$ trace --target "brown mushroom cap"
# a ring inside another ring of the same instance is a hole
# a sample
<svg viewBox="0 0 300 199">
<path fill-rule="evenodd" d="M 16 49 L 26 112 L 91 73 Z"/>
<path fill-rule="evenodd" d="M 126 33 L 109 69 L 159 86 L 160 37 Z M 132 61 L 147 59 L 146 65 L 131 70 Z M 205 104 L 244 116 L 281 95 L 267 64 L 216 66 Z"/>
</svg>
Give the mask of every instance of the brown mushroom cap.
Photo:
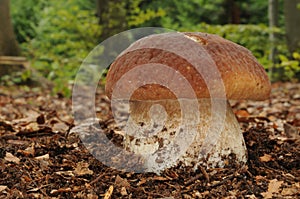
<svg viewBox="0 0 300 199">
<path fill-rule="evenodd" d="M 214 34 L 200 33 L 201 32 L 193 33 L 183 33 L 173 32 L 171 33 L 155 34 L 141 39 L 135 42 L 123 52 L 117 58 L 112 64 L 108 72 L 106 82 L 106 93 L 110 99 L 112 96 L 113 90 L 120 78 L 131 70 L 144 64 L 163 64 L 179 72 L 188 81 L 194 92 L 197 98 L 210 98 L 212 92 L 217 93 L 222 91 L 221 85 L 224 85 L 227 99 L 244 99 L 263 100 L 268 98 L 270 93 L 271 87 L 268 77 L 263 67 L 258 62 L 249 50 L 241 46 Z M 175 99 L 177 98 L 172 91 L 164 86 L 157 84 L 148 84 L 142 86 L 135 90 L 131 96 L 131 100 L 148 100 Z M 141 71 L 131 76 L 132 80 L 129 84 L 135 84 L 136 78 L 140 81 L 149 74 Z M 121 93 L 117 96 L 122 96 L 122 92 L 129 93 L 130 86 L 123 83 L 119 90 Z M 197 68 L 192 64 L 190 60 L 199 55 L 198 60 Z M 184 92 L 186 89 L 186 85 L 178 84 L 176 88 Z M 212 62 L 216 67 L 217 71 L 209 72 L 205 72 L 213 67 Z M 221 79 L 216 79 L 217 75 L 214 73 L 219 73 Z M 186 52 L 186 56 L 178 55 L 182 52 Z M 157 73 L 164 73 L 163 69 Z M 219 84 L 222 79 L 224 84 Z M 187 54 L 189 58 L 186 58 Z M 199 74 L 204 72 L 205 74 Z"/>
</svg>

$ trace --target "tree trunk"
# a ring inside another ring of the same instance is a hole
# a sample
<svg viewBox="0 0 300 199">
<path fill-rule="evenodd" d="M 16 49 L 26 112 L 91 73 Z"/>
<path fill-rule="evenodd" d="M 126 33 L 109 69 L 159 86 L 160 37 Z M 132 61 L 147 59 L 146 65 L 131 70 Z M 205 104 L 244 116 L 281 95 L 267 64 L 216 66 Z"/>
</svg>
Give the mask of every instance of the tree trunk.
<svg viewBox="0 0 300 199">
<path fill-rule="evenodd" d="M 285 23 L 287 42 L 288 48 L 291 53 L 292 53 L 300 49 L 300 24 L 299 26 L 300 18 L 300 9 L 296 6 L 300 4 L 300 0 L 285 0 L 284 3 Z"/>
<path fill-rule="evenodd" d="M 117 34 L 127 29 L 126 13 L 126 5 L 127 1 L 119 0 L 96 0 L 96 3 L 97 15 L 99 18 L 99 23 L 102 27 L 102 40 L 106 39 L 111 36 L 115 34 Z"/>
<path fill-rule="evenodd" d="M 16 56 L 20 54 L 20 51 L 14 33 L 13 28 L 10 17 L 10 5 L 9 7 L 10 1 L 8 0 L 0 0 L 0 48 L 0 57 L 1 55 L 12 56 Z"/>
<path fill-rule="evenodd" d="M 278 27 L 278 0 L 269 0 L 268 3 L 268 13 L 269 23 L 269 27 L 271 30 L 270 35 L 269 33 L 270 46 L 270 50 L 269 59 L 272 63 L 272 64 L 269 68 L 269 76 L 272 80 L 272 74 L 275 62 L 276 52 L 277 51 L 275 43 L 276 43 L 276 35 L 272 29 L 276 27 Z"/>
<path fill-rule="evenodd" d="M 223 2 L 223 6 L 226 12 L 225 13 L 224 19 L 220 19 L 226 24 L 240 24 L 240 14 L 241 16 L 240 8 L 236 0 L 226 0 Z M 225 20 L 227 21 L 224 21 Z"/>
</svg>

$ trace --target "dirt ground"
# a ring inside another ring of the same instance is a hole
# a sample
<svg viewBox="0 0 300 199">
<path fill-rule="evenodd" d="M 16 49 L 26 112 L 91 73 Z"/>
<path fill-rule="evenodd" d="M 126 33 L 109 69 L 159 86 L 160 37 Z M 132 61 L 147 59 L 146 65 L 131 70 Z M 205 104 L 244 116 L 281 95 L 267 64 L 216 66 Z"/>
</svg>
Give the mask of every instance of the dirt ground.
<svg viewBox="0 0 300 199">
<path fill-rule="evenodd" d="M 47 91 L 39 89 L 28 89 L 24 92 L 19 88 L 0 88 L 0 198 L 124 198 L 218 198 L 300 198 L 300 83 L 277 83 L 272 85 L 272 94 L 269 100 L 259 102 L 249 101 L 236 101 L 231 103 L 242 128 L 248 151 L 248 163 L 242 166 L 235 163 L 233 157 L 224 168 L 205 169 L 200 167 L 196 172 L 190 168 L 175 167 L 164 171 L 160 176 L 152 173 L 139 174 L 119 171 L 106 166 L 93 157 L 84 146 L 76 134 L 69 132 L 74 126 L 70 100 L 57 95 L 53 96 Z M 100 92 L 97 99 L 97 107 L 101 107 L 108 112 L 98 112 L 97 114 L 108 138 L 119 140 L 115 135 L 108 108 L 110 103 Z"/>
</svg>

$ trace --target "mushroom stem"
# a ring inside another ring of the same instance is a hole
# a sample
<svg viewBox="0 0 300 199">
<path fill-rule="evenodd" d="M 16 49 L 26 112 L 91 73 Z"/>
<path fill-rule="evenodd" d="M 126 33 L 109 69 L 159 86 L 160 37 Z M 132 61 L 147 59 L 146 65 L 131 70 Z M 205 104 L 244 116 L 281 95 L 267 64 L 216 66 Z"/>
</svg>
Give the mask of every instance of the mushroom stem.
<svg viewBox="0 0 300 199">
<path fill-rule="evenodd" d="M 145 160 L 148 171 L 159 173 L 164 168 L 168 168 L 173 166 L 180 162 L 185 166 L 196 166 L 200 164 L 209 167 L 221 167 L 225 166 L 231 153 L 236 154 L 236 162 L 246 162 L 246 149 L 241 129 L 228 101 L 220 100 L 213 100 L 205 98 L 194 100 L 189 99 L 169 100 L 130 101 L 130 117 L 127 122 L 126 133 L 124 144 L 127 150 L 134 152 L 143 156 Z M 165 147 L 175 142 L 172 150 L 179 153 L 176 162 L 171 162 L 166 158 L 169 151 L 161 151 L 168 149 Z M 182 105 L 185 105 L 186 112 L 182 110 Z M 189 141 L 188 136 L 194 136 Z M 165 165 L 158 166 L 160 163 Z M 199 116 L 199 118 L 194 117 Z"/>
</svg>

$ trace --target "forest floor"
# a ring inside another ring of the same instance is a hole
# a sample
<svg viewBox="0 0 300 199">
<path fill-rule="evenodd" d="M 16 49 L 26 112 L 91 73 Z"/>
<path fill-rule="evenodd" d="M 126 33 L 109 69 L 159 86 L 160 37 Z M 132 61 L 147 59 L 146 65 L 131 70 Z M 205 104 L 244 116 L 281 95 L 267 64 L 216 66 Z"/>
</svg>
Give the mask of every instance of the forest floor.
<svg viewBox="0 0 300 199">
<path fill-rule="evenodd" d="M 165 170 L 161 175 L 150 173 L 138 173 L 122 172 L 106 166 L 92 156 L 79 139 L 77 134 L 69 132 L 74 126 L 71 105 L 72 101 L 39 89 L 32 89 L 25 91 L 17 87 L 12 88 L 2 87 L 0 89 L 0 198 L 141 198 L 245 198 L 300 198 L 300 83 L 277 83 L 272 85 L 272 94 L 269 100 L 259 102 L 249 101 L 238 101 L 232 102 L 233 109 L 243 130 L 248 152 L 248 161 L 246 165 L 240 166 L 231 160 L 224 168 L 199 169 L 195 171 L 191 169 L 178 167 Z M 111 124 L 111 115 L 98 113 L 108 137 L 113 137 L 114 128 Z M 101 107 L 109 107 L 109 103 L 100 92 L 97 103 Z"/>
</svg>

